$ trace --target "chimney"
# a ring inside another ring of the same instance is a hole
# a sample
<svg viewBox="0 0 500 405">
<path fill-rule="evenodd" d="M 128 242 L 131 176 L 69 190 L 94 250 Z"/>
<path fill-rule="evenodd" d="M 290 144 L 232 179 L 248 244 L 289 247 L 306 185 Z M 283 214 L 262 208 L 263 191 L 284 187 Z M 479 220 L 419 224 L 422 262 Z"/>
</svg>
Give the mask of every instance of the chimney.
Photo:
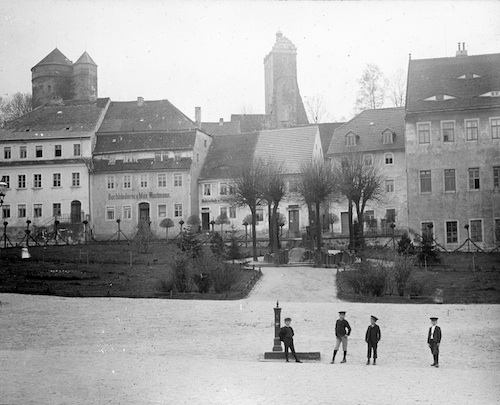
<svg viewBox="0 0 500 405">
<path fill-rule="evenodd" d="M 458 43 L 458 49 L 456 53 L 456 57 L 461 57 L 468 56 L 467 51 L 465 48 L 465 42 L 462 42 L 462 48 L 461 50 L 461 45 L 459 41 Z"/>
<path fill-rule="evenodd" d="M 201 128 L 201 107 L 195 107 L 195 122 L 197 126 Z"/>
<path fill-rule="evenodd" d="M 225 119 L 221 118 L 219 120 L 219 125 L 222 126 L 223 126 L 224 122 L 224 120 Z"/>
<path fill-rule="evenodd" d="M 276 42 L 280 40 L 278 39 L 281 39 L 283 36 L 282 32 L 279 29 L 276 34 Z"/>
<path fill-rule="evenodd" d="M 144 102 L 144 98 L 142 97 L 138 97 L 137 100 L 137 106 L 141 107 L 142 105 L 143 107 Z"/>
</svg>

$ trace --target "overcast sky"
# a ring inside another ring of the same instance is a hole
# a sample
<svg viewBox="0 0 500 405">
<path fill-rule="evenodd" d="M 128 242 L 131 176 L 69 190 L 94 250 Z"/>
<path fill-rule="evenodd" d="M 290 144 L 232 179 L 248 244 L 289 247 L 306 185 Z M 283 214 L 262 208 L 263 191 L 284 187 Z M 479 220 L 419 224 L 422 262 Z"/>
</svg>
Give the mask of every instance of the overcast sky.
<svg viewBox="0 0 500 405">
<path fill-rule="evenodd" d="M 263 59 L 270 51 L 275 41 L 275 34 L 280 29 L 298 48 L 298 80 L 302 98 L 323 97 L 332 119 L 352 118 L 359 78 L 367 63 L 376 63 L 388 77 L 400 69 L 407 69 L 409 53 L 415 59 L 454 56 L 458 42 L 465 42 L 469 54 L 500 53 L 500 1 L 461 1 L 447 2 L 423 1 L 320 2 L 231 1 L 75 0 L 0 0 L 0 95 L 4 97 L 18 91 L 31 92 L 31 68 L 57 47 L 73 62 L 86 50 L 98 65 L 98 91 L 100 97 L 109 97 L 113 100 L 134 100 L 140 95 L 147 100 L 167 99 L 193 119 L 195 106 L 202 106 L 202 121 L 229 120 L 232 113 L 264 113 L 264 74 Z"/>
</svg>

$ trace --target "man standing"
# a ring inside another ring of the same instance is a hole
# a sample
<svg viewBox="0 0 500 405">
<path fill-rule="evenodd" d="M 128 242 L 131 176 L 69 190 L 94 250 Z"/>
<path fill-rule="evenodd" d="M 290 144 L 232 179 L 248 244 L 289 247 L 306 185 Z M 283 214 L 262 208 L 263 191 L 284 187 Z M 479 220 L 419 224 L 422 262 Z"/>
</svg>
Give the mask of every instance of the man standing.
<svg viewBox="0 0 500 405">
<path fill-rule="evenodd" d="M 333 357 L 331 363 L 332 364 L 334 363 L 336 355 L 339 349 L 341 342 L 344 354 L 343 352 L 343 359 L 341 363 L 346 363 L 347 345 L 347 338 L 351 332 L 351 328 L 349 324 L 345 318 L 346 311 L 339 311 L 339 318 L 336 322 L 335 328 L 336 342 L 335 348 L 333 353 Z"/>
<path fill-rule="evenodd" d="M 432 317 L 430 318 L 432 325 L 429 329 L 428 335 L 428 339 L 427 341 L 432 354 L 435 362 L 430 366 L 439 367 L 439 348 L 442 336 L 441 329 L 437 324 L 438 317 Z"/>
<path fill-rule="evenodd" d="M 369 325 L 366 333 L 365 340 L 368 345 L 368 350 L 367 355 L 368 359 L 366 364 L 369 365 L 371 356 L 373 349 L 373 365 L 376 365 L 377 353 L 377 349 L 378 343 L 381 338 L 381 334 L 380 329 L 376 322 L 378 318 L 372 315 L 370 320 L 371 324 Z"/>
<path fill-rule="evenodd" d="M 279 336 L 280 340 L 284 342 L 285 350 L 285 354 L 286 362 L 289 362 L 288 354 L 290 349 L 297 363 L 302 363 L 297 357 L 294 346 L 293 339 L 294 333 L 293 329 L 290 325 L 291 321 L 291 318 L 285 318 L 285 325 L 280 329 Z"/>
</svg>

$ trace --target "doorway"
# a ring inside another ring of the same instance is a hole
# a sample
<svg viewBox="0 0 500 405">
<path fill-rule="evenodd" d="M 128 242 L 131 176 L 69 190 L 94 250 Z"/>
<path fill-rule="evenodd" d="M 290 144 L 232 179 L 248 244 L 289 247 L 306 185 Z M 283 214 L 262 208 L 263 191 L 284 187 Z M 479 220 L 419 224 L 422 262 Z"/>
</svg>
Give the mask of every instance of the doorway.
<svg viewBox="0 0 500 405">
<path fill-rule="evenodd" d="M 202 212 L 202 229 L 206 231 L 209 231 L 210 229 L 210 213 L 208 212 Z"/>
<path fill-rule="evenodd" d="M 342 212 L 341 215 L 341 231 L 342 235 L 349 235 L 349 213 L 347 212 Z"/>
<path fill-rule="evenodd" d="M 71 223 L 80 223 L 81 221 L 81 202 L 77 200 L 73 200 L 71 203 Z"/>
<path fill-rule="evenodd" d="M 299 210 L 289 210 L 289 228 L 290 236 L 299 236 L 299 225 L 300 227 L 299 220 Z"/>
<path fill-rule="evenodd" d="M 139 203 L 139 219 L 141 222 L 145 222 L 149 223 L 150 217 L 150 208 L 149 203 L 143 202 L 144 203 Z"/>
</svg>

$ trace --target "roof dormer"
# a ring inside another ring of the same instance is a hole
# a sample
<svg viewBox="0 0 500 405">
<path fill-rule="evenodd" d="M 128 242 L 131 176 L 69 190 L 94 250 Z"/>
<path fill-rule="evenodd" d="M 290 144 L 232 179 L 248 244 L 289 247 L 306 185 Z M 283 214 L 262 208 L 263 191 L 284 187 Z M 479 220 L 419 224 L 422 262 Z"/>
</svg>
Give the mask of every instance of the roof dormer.
<svg viewBox="0 0 500 405">
<path fill-rule="evenodd" d="M 466 73 L 456 78 L 459 79 L 463 80 L 466 79 L 470 79 L 481 78 L 482 76 L 478 74 L 474 73 Z"/>
<path fill-rule="evenodd" d="M 345 136 L 346 140 L 346 146 L 356 146 L 357 144 L 358 135 L 351 131 Z"/>
<path fill-rule="evenodd" d="M 456 97 L 444 94 L 438 94 L 433 96 L 432 96 L 425 99 L 422 101 L 444 101 L 454 99 L 456 99 Z"/>
<path fill-rule="evenodd" d="M 393 131 L 388 128 L 382 132 L 382 140 L 383 144 L 390 144 L 394 143 L 394 139 L 395 135 L 394 131 Z"/>
<path fill-rule="evenodd" d="M 479 97 L 500 97 L 500 91 L 498 90 L 493 90 L 486 93 L 479 95 Z"/>
</svg>

